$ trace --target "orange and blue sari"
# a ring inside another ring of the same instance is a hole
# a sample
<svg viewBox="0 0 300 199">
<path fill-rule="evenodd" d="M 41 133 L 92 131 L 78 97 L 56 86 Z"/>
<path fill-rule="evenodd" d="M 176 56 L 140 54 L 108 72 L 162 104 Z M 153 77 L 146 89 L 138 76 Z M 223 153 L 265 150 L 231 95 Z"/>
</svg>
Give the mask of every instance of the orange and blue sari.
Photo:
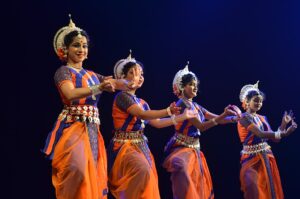
<svg viewBox="0 0 300 199">
<path fill-rule="evenodd" d="M 171 177 L 173 196 L 174 199 L 213 199 L 214 197 L 213 187 L 211 177 L 205 156 L 200 149 L 200 142 L 199 138 L 201 134 L 199 130 L 195 127 L 192 124 L 189 120 L 184 120 L 183 122 L 179 122 L 175 127 L 175 134 L 166 145 L 165 150 L 167 156 L 163 164 L 163 166 L 167 171 L 171 173 Z M 198 112 L 198 117 L 201 122 L 205 122 L 206 109 L 194 102 L 185 99 L 181 99 L 175 104 L 181 108 L 181 112 L 183 112 L 185 108 L 190 108 Z"/>
<path fill-rule="evenodd" d="M 267 142 L 267 139 L 263 139 L 256 136 L 250 131 L 248 130 L 251 125 L 255 125 L 259 127 L 262 131 L 271 131 L 270 126 L 265 116 L 257 115 L 252 115 L 248 113 L 244 113 L 241 119 L 238 123 L 238 131 L 240 139 L 243 145 L 243 149 L 241 152 L 241 167 L 240 174 L 241 190 L 243 191 L 245 199 L 283 199 L 284 197 L 279 172 L 275 158 L 272 152 L 270 147 Z"/>
<path fill-rule="evenodd" d="M 56 72 L 54 77 L 55 83 L 59 92 L 64 106 L 62 111 L 56 121 L 53 129 L 48 135 L 43 151 L 52 161 L 52 182 L 55 188 L 57 199 L 103 199 L 107 198 L 107 158 L 103 139 L 99 127 L 100 123 L 97 105 L 99 98 L 99 94 L 96 98 L 90 97 L 82 98 L 77 100 L 69 101 L 65 98 L 60 89 L 63 84 L 67 82 L 71 82 L 75 88 L 83 88 L 98 84 L 103 80 L 103 76 L 87 70 L 83 69 L 79 72 L 67 66 L 61 66 Z"/>
<path fill-rule="evenodd" d="M 122 91 L 117 94 L 114 100 L 112 113 L 114 125 L 114 136 L 110 144 L 108 151 L 109 183 L 109 187 L 110 191 L 115 198 L 120 199 L 158 199 L 160 198 L 158 186 L 158 178 L 156 169 L 154 159 L 148 147 L 147 140 L 144 134 L 144 130 L 146 122 L 132 115 L 127 111 L 135 104 L 139 105 L 142 109 L 146 110 L 150 109 L 148 105 L 144 100 L 126 92 Z"/>
</svg>

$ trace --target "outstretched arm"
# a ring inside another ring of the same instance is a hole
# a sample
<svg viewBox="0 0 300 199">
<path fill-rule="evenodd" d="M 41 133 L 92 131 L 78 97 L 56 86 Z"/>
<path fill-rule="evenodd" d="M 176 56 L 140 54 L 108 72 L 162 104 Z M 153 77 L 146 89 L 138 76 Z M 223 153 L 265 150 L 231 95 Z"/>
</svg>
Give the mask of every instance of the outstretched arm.
<svg viewBox="0 0 300 199">
<path fill-rule="evenodd" d="M 173 115 L 169 118 L 165 118 L 150 120 L 149 123 L 152 126 L 156 128 L 163 128 L 168 126 L 175 125 L 179 122 L 181 122 L 185 120 L 191 118 L 193 118 L 197 117 L 197 112 L 190 110 L 186 108 L 182 114 L 178 115 Z"/>
<path fill-rule="evenodd" d="M 237 114 L 233 109 L 232 111 L 231 105 L 228 105 L 224 110 L 223 114 L 217 115 L 206 110 L 205 113 L 205 118 L 209 120 L 205 122 L 201 122 L 198 118 L 194 118 L 190 119 L 190 120 L 194 126 L 200 130 L 202 132 L 207 130 L 219 124 L 225 124 L 231 122 L 233 122 L 232 121 L 231 117 L 235 116 L 237 116 Z M 230 117 L 228 117 L 229 115 Z"/>
<path fill-rule="evenodd" d="M 160 118 L 168 116 L 170 113 L 173 114 L 178 114 L 180 109 L 180 107 L 175 107 L 173 102 L 168 108 L 159 110 L 143 110 L 138 104 L 134 104 L 130 107 L 129 107 L 127 111 L 132 115 L 144 120 L 151 120 Z M 169 108 L 169 112 L 168 110 Z"/>
<path fill-rule="evenodd" d="M 294 132 L 297 128 L 297 123 L 293 120 L 292 119 L 292 123 L 290 127 L 286 130 L 284 134 L 280 135 L 283 137 L 285 137 L 289 135 Z"/>
<path fill-rule="evenodd" d="M 247 129 L 252 132 L 252 133 L 258 137 L 262 138 L 273 139 L 277 139 L 276 134 L 275 136 L 275 132 L 271 131 L 264 131 L 259 128 L 256 124 L 252 123 Z"/>
<path fill-rule="evenodd" d="M 297 125 L 292 118 L 293 118 L 293 114 L 292 114 L 285 112 L 283 116 L 282 122 L 280 126 L 277 131 L 270 131 L 272 130 L 266 131 L 262 130 L 253 122 L 247 116 L 241 119 L 240 121 L 243 126 L 244 126 L 255 135 L 258 137 L 262 138 L 266 138 L 279 141 L 282 137 L 286 137 L 287 136 L 294 131 L 297 127 Z M 286 131 L 285 128 L 288 123 L 291 122 L 292 120 L 292 124 L 290 128 Z"/>
<path fill-rule="evenodd" d="M 205 116 L 206 119 L 211 119 L 215 118 L 216 119 L 218 124 L 225 124 L 232 123 L 236 123 L 237 121 L 241 116 L 241 112 L 239 108 L 237 106 L 233 105 L 228 105 L 225 109 L 225 113 L 226 111 L 228 115 L 232 115 L 231 116 L 227 116 L 218 118 L 217 117 L 222 115 L 219 115 L 212 113 L 208 111 L 206 111 Z"/>
<path fill-rule="evenodd" d="M 111 91 L 112 87 L 110 83 L 106 81 L 103 81 L 101 84 L 97 85 L 92 86 L 94 87 L 79 88 L 75 88 L 72 82 L 70 81 L 65 81 L 60 87 L 60 89 L 63 95 L 66 99 L 70 101 L 98 94 L 102 92 L 103 91 Z"/>
</svg>

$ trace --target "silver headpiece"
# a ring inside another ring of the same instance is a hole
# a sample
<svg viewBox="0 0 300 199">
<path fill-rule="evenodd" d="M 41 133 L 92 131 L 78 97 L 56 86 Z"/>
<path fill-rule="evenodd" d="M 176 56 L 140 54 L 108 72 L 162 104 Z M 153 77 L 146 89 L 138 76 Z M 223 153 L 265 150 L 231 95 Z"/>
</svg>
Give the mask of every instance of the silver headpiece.
<svg viewBox="0 0 300 199">
<path fill-rule="evenodd" d="M 116 79 L 120 79 L 124 78 L 125 74 L 123 74 L 123 69 L 126 64 L 130 62 L 138 63 L 137 62 L 134 58 L 133 59 L 131 55 L 132 51 L 130 49 L 130 53 L 129 55 L 126 59 L 122 59 L 117 62 L 114 67 L 114 75 Z"/>
<path fill-rule="evenodd" d="M 190 74 L 196 77 L 196 75 L 188 69 L 189 62 L 188 60 L 187 64 L 184 69 L 178 71 L 175 76 L 173 80 L 173 91 L 175 95 L 179 96 L 180 94 L 184 89 L 182 85 L 182 77 L 187 74 Z"/>
<path fill-rule="evenodd" d="M 80 28 L 75 26 L 75 22 L 74 24 L 71 18 L 71 15 L 69 14 L 70 21 L 68 26 L 65 26 L 59 29 L 56 33 L 54 37 L 53 43 L 54 49 L 56 53 L 59 57 L 61 60 L 64 52 L 63 51 L 64 47 L 65 49 L 64 39 L 66 35 L 73 31 L 77 31 L 79 32 L 78 37 L 83 36 L 79 33 L 83 30 Z"/>
<path fill-rule="evenodd" d="M 240 93 L 239 97 L 241 102 L 243 102 L 250 91 L 255 91 L 259 92 L 258 85 L 259 81 L 256 82 L 256 83 L 252 85 L 253 84 L 250 84 L 243 86 L 240 92 Z"/>
</svg>

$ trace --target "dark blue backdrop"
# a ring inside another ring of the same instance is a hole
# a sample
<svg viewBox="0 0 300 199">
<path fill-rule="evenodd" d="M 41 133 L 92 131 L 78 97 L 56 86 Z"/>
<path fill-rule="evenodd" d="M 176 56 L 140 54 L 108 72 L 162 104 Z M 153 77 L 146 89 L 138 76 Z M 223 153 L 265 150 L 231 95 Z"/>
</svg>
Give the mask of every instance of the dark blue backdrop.
<svg viewBox="0 0 300 199">
<path fill-rule="evenodd" d="M 54 85 L 53 76 L 60 63 L 53 50 L 52 39 L 59 28 L 68 24 L 68 13 L 72 13 L 73 19 L 76 25 L 86 30 L 91 38 L 91 46 L 88 60 L 85 65 L 91 69 L 105 75 L 111 75 L 114 63 L 121 58 L 128 56 L 128 50 L 132 48 L 134 57 L 145 65 L 145 83 L 137 94 L 149 102 L 152 109 L 164 108 L 177 99 L 172 93 L 171 86 L 174 74 L 190 60 L 190 69 L 197 74 L 201 81 L 199 94 L 195 100 L 212 112 L 220 113 L 228 103 L 240 105 L 238 97 L 242 85 L 260 80 L 260 89 L 266 93 L 267 97 L 261 113 L 267 115 L 274 130 L 280 123 L 282 112 L 287 109 L 293 109 L 296 115 L 300 115 L 299 96 L 300 79 L 299 74 L 300 33 L 299 22 L 300 16 L 299 12 L 300 2 L 286 1 L 247 1 L 231 0 L 139 1 L 135 0 L 121 1 L 72 1 L 14 1 L 7 7 L 2 8 L 3 46 L 5 53 L 3 68 L 8 69 L 3 72 L 3 94 L 5 113 L 3 121 L 6 130 L 2 134 L 3 158 L 7 166 L 5 173 L 9 178 L 5 180 L 10 198 L 54 198 L 54 191 L 51 184 L 51 165 L 39 151 L 43 147 L 44 141 L 62 107 L 59 97 Z M 202 134 L 201 143 L 212 175 L 216 198 L 242 198 L 239 181 L 239 153 L 241 148 L 235 125 L 215 127 Z M 297 198 L 300 177 L 298 166 L 300 159 L 298 152 L 300 133 L 296 133 L 276 144 L 270 143 L 277 159 L 286 198 Z M 161 167 L 164 145 L 173 133 L 173 128 L 155 129 L 147 126 L 146 132 L 149 139 L 149 145 L 156 159 L 161 195 L 163 199 L 171 199 L 171 188 L 168 174 Z M 102 132 L 107 144 L 111 136 L 112 123 L 111 110 L 113 95 L 104 93 L 100 104 L 102 125 Z"/>
</svg>

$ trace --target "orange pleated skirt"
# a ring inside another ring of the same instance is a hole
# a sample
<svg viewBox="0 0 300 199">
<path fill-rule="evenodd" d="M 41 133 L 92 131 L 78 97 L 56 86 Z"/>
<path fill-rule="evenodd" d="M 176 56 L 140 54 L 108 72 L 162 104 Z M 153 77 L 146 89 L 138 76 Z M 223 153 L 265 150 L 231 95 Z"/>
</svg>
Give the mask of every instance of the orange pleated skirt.
<svg viewBox="0 0 300 199">
<path fill-rule="evenodd" d="M 104 142 L 98 127 L 98 158 L 96 162 L 93 157 L 88 135 L 86 124 L 81 122 L 76 122 L 64 130 L 62 136 L 56 146 L 52 162 L 52 181 L 55 188 L 57 199 L 107 199 L 107 160 Z"/>
<path fill-rule="evenodd" d="M 129 141 L 125 143 L 121 146 L 112 166 L 111 170 L 109 174 L 109 186 L 111 194 L 117 199 L 160 199 L 158 184 L 158 178 L 156 169 L 154 159 L 152 155 L 149 150 L 150 156 L 150 160 L 146 158 L 144 154 L 139 147 Z"/>
<path fill-rule="evenodd" d="M 211 177 L 204 154 L 200 151 L 190 148 L 185 147 L 181 147 L 173 150 L 164 161 L 163 166 L 167 171 L 171 173 L 171 180 L 172 184 L 173 198 L 180 199 L 214 199 L 213 187 Z"/>
<path fill-rule="evenodd" d="M 274 156 L 271 154 L 266 154 L 266 159 L 267 157 L 269 163 L 266 163 L 264 159 L 262 154 L 258 154 L 250 160 L 243 162 L 240 173 L 241 190 L 243 191 L 245 199 L 283 199 L 284 197 L 278 168 Z M 269 167 L 269 176 L 268 174 L 267 167 Z M 273 191 L 273 197 L 271 196 Z M 271 176 L 271 180 L 270 177 L 268 177 Z"/>
</svg>

